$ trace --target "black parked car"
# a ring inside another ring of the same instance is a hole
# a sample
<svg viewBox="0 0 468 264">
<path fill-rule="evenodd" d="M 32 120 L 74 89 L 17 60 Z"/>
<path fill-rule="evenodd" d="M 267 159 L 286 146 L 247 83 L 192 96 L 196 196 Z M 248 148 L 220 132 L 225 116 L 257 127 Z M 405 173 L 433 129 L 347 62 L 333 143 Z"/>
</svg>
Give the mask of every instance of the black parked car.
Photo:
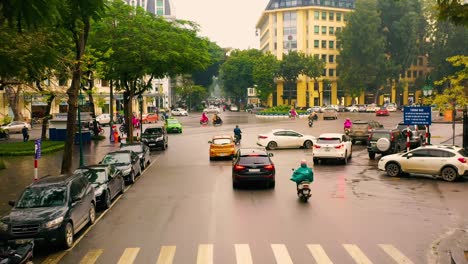
<svg viewBox="0 0 468 264">
<path fill-rule="evenodd" d="M 375 159 L 375 155 L 378 154 L 385 155 L 398 153 L 406 149 L 406 139 L 399 129 L 376 129 L 371 132 L 367 144 L 368 154 L 370 159 Z"/>
<path fill-rule="evenodd" d="M 273 163 L 270 158 L 274 154 L 268 153 L 263 149 L 257 148 L 240 148 L 236 153 L 233 160 L 232 174 L 233 188 L 238 188 L 240 183 L 248 183 L 261 182 L 266 183 L 268 187 L 273 188 L 275 187 L 275 167 Z"/>
<path fill-rule="evenodd" d="M 125 182 L 122 175 L 122 172 L 115 167 L 114 165 L 110 164 L 102 164 L 98 165 L 83 166 L 74 171 L 75 174 L 80 173 L 84 174 L 95 189 L 95 196 L 97 205 L 102 207 L 106 209 L 110 207 L 113 198 L 114 198 L 119 194 L 124 193 L 125 189 Z"/>
<path fill-rule="evenodd" d="M 151 162 L 150 154 L 150 150 L 148 146 L 143 143 L 125 143 L 120 145 L 120 150 L 129 150 L 133 151 L 139 156 L 142 170 L 144 170 Z"/>
<path fill-rule="evenodd" d="M 141 175 L 141 165 L 139 156 L 134 152 L 130 150 L 123 150 L 111 152 L 105 155 L 100 164 L 111 164 L 116 165 L 117 169 L 121 170 L 123 176 L 126 182 L 133 184 L 136 176 Z"/>
<path fill-rule="evenodd" d="M 93 224 L 95 220 L 95 202 L 94 189 L 85 176 L 81 174 L 70 175 L 63 175 L 56 177 L 45 177 L 27 187 L 23 192 L 17 201 L 10 201 L 9 203 L 13 208 L 9 214 L 1 219 L 0 224 L 0 243 L 10 243 L 21 244 L 33 242 L 37 244 L 47 244 L 52 243 L 69 248 L 74 244 L 74 235 L 88 224 Z"/>
<path fill-rule="evenodd" d="M 155 148 L 160 148 L 163 150 L 167 149 L 168 145 L 168 139 L 167 132 L 164 126 L 158 126 L 156 127 L 152 127 L 146 128 L 142 135 L 142 142 L 147 145 L 150 149 Z"/>
</svg>

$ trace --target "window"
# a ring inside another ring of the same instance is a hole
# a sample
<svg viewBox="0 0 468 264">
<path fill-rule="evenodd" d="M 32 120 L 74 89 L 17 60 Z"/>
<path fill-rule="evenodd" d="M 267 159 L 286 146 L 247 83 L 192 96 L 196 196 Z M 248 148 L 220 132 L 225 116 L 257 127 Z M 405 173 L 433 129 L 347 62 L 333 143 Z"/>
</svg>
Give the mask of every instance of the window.
<svg viewBox="0 0 468 264">
<path fill-rule="evenodd" d="M 401 77 L 401 78 L 405 78 L 406 76 L 406 72 L 402 72 Z"/>
<path fill-rule="evenodd" d="M 319 40 L 314 40 L 314 48 L 319 48 Z"/>
<path fill-rule="evenodd" d="M 339 23 L 342 19 L 342 14 L 340 13 L 336 13 L 336 21 L 339 21 Z"/>
<path fill-rule="evenodd" d="M 322 76 L 326 76 L 326 69 L 323 69 Z"/>
<path fill-rule="evenodd" d="M 411 78 L 411 71 L 407 71 L 407 78 Z"/>
<path fill-rule="evenodd" d="M 334 41 L 329 41 L 329 47 L 330 49 L 334 49 Z"/>
<path fill-rule="evenodd" d="M 84 190 L 84 186 L 81 180 L 80 179 L 76 179 L 71 183 L 70 192 L 70 196 L 72 199 L 81 197 L 83 194 Z"/>
<path fill-rule="evenodd" d="M 334 21 L 334 12 L 330 12 L 329 15 L 329 19 L 330 21 Z"/>
<path fill-rule="evenodd" d="M 413 78 L 416 78 L 417 76 L 417 71 L 413 71 Z"/>
<path fill-rule="evenodd" d="M 421 71 L 419 71 L 418 74 L 419 77 L 422 77 L 423 76 L 423 72 Z"/>
<path fill-rule="evenodd" d="M 334 75 L 334 69 L 329 69 L 329 76 L 333 77 Z"/>
<path fill-rule="evenodd" d="M 334 63 L 334 55 L 329 55 L 329 59 L 328 62 L 330 63 Z"/>
<path fill-rule="evenodd" d="M 325 62 L 326 62 L 327 55 L 323 54 L 325 55 L 322 55 L 322 61 Z"/>
<path fill-rule="evenodd" d="M 322 48 L 326 48 L 326 40 L 322 40 L 321 42 L 321 46 Z"/>
<path fill-rule="evenodd" d="M 326 20 L 327 16 L 327 13 L 326 12 L 322 12 L 322 20 Z"/>
<path fill-rule="evenodd" d="M 327 32 L 327 27 L 326 26 L 322 26 L 322 34 L 326 34 Z"/>
<path fill-rule="evenodd" d="M 314 11 L 314 18 L 315 20 L 319 20 L 319 11 Z"/>
<path fill-rule="evenodd" d="M 320 26 L 316 25 L 314 27 L 314 32 L 315 34 L 319 34 L 319 27 Z"/>
<path fill-rule="evenodd" d="M 330 35 L 334 35 L 334 27 L 329 27 L 329 33 Z"/>
</svg>

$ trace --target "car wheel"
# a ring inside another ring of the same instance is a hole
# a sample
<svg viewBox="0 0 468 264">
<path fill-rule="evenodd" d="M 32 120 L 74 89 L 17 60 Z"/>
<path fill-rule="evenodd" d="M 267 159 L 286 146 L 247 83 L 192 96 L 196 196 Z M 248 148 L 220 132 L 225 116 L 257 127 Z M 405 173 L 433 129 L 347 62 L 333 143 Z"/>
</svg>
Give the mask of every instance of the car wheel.
<svg viewBox="0 0 468 264">
<path fill-rule="evenodd" d="M 353 154 L 352 150 L 352 148 L 349 155 L 349 158 L 347 159 L 352 159 L 352 152 Z"/>
<path fill-rule="evenodd" d="M 125 181 L 123 180 L 122 179 L 121 188 L 120 194 L 124 194 L 125 192 L 126 184 L 125 186 Z"/>
<path fill-rule="evenodd" d="M 233 189 L 238 189 L 239 188 L 239 184 L 235 182 L 232 183 Z"/>
<path fill-rule="evenodd" d="M 377 155 L 373 152 L 369 152 L 368 155 L 369 155 L 369 159 L 375 160 L 373 159 L 375 159 L 375 155 Z"/>
<path fill-rule="evenodd" d="M 132 170 L 129 177 L 129 183 L 131 184 L 135 183 L 135 174 L 133 170 Z"/>
<path fill-rule="evenodd" d="M 272 150 L 276 149 L 278 146 L 276 142 L 272 141 L 267 144 L 267 149 Z"/>
<path fill-rule="evenodd" d="M 345 152 L 345 156 L 342 162 L 344 165 L 347 165 L 348 162 L 347 151 Z"/>
<path fill-rule="evenodd" d="M 450 167 L 446 167 L 442 169 L 441 172 L 442 179 L 446 181 L 451 182 L 455 181 L 458 177 L 459 176 L 457 172 L 454 168 Z"/>
<path fill-rule="evenodd" d="M 212 161 L 215 159 L 213 157 L 209 157 L 209 160 Z"/>
<path fill-rule="evenodd" d="M 162 150 L 166 150 L 167 146 L 167 145 L 168 144 L 164 143 L 161 148 Z"/>
<path fill-rule="evenodd" d="M 63 235 L 62 233 L 63 239 L 63 245 L 65 249 L 68 249 L 72 247 L 74 242 L 74 233 L 73 226 L 69 221 L 65 226 L 63 230 Z"/>
<path fill-rule="evenodd" d="M 145 164 L 144 160 L 142 164 L 140 161 L 141 167 L 140 171 L 143 170 L 145 170 L 146 166 L 146 162 Z"/>
<path fill-rule="evenodd" d="M 106 190 L 105 195 L 104 208 L 107 209 L 111 206 L 111 199 L 110 190 Z"/>
<path fill-rule="evenodd" d="M 270 181 L 269 186 L 272 190 L 273 189 L 275 188 L 275 181 L 271 182 Z"/>
<path fill-rule="evenodd" d="M 353 139 L 351 141 L 352 144 L 355 144 L 356 141 Z"/>
<path fill-rule="evenodd" d="M 318 164 L 319 163 L 319 159 L 317 158 L 313 158 L 313 160 L 314 164 Z"/>
<path fill-rule="evenodd" d="M 310 140 L 306 140 L 308 141 L 305 141 L 303 145 L 304 147 L 304 148 L 308 149 L 312 148 L 313 144 Z"/>
<path fill-rule="evenodd" d="M 95 222 L 96 218 L 96 214 L 95 207 L 93 203 L 91 203 L 91 206 L 88 212 L 88 223 L 89 225 L 93 225 Z"/>
<path fill-rule="evenodd" d="M 401 173 L 401 169 L 399 165 L 393 162 L 392 162 L 388 164 L 387 164 L 385 168 L 388 176 L 393 177 L 399 176 Z"/>
</svg>

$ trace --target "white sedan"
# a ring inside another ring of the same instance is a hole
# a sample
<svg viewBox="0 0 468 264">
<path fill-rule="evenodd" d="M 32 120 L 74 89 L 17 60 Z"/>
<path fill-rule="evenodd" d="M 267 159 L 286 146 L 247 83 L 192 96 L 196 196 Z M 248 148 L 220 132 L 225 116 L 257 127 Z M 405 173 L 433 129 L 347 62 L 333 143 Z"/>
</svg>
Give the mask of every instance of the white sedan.
<svg viewBox="0 0 468 264">
<path fill-rule="evenodd" d="M 311 148 L 317 139 L 313 136 L 309 135 L 304 135 L 298 132 L 292 130 L 284 129 L 276 129 L 264 134 L 259 134 L 257 140 L 257 145 L 264 147 L 267 149 L 288 148 Z"/>
<path fill-rule="evenodd" d="M 343 164 L 347 164 L 348 160 L 352 158 L 352 144 L 351 140 L 347 135 L 340 133 L 326 133 L 320 135 L 317 140 L 314 146 L 313 151 L 313 157 L 314 163 L 318 163 L 321 160 L 340 160 Z"/>
<path fill-rule="evenodd" d="M 171 111 L 171 115 L 176 116 L 188 116 L 188 112 L 185 110 L 181 108 L 175 108 L 175 109 Z"/>
<path fill-rule="evenodd" d="M 21 133 L 24 126 L 26 126 L 29 131 L 31 128 L 30 124 L 26 122 L 20 121 L 14 121 L 10 123 L 1 127 L 4 130 L 11 134 L 12 133 Z"/>
<path fill-rule="evenodd" d="M 215 106 L 210 106 L 206 108 L 203 110 L 206 114 L 207 113 L 219 114 L 220 112 L 219 108 Z"/>
</svg>

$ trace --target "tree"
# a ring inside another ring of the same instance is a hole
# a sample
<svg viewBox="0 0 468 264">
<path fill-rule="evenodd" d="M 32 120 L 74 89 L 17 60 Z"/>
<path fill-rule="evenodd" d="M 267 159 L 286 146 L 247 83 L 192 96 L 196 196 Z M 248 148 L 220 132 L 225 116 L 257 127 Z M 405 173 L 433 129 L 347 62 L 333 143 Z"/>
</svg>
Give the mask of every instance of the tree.
<svg viewBox="0 0 468 264">
<path fill-rule="evenodd" d="M 182 85 L 176 87 L 176 93 L 182 100 L 186 102 L 188 110 L 192 109 L 194 105 L 196 105 L 195 101 L 196 102 L 200 102 L 204 99 L 205 99 L 208 93 L 206 88 L 202 86 L 198 85 L 194 85 L 193 81 L 188 77 L 184 78 L 182 78 Z"/>
<path fill-rule="evenodd" d="M 284 82 L 283 95 L 284 96 L 285 91 L 287 94 L 289 104 L 291 104 L 293 92 L 297 91 L 296 90 L 296 82 L 301 74 L 303 74 L 305 69 L 305 55 L 301 52 L 291 51 L 283 55 L 283 59 L 280 63 L 279 71 L 278 76 L 282 78 Z"/>
<path fill-rule="evenodd" d="M 454 24 L 454 25 L 458 25 L 466 27 L 468 26 L 468 5 L 466 1 L 460 0 L 437 0 L 438 8 L 438 20 L 446 20 Z"/>
<path fill-rule="evenodd" d="M 220 47 L 215 43 L 207 40 L 210 57 L 210 65 L 206 69 L 206 70 L 194 72 L 192 75 L 192 78 L 195 84 L 200 85 L 204 87 L 210 87 L 213 82 L 213 76 L 218 76 L 220 67 L 226 59 L 226 54 L 225 50 Z"/>
<path fill-rule="evenodd" d="M 252 73 L 253 77 L 253 80 L 257 87 L 257 95 L 262 102 L 266 102 L 268 100 L 268 96 L 276 90 L 276 85 L 274 79 L 279 71 L 280 63 L 274 55 L 268 52 L 259 57 L 255 60 Z"/>
</svg>

